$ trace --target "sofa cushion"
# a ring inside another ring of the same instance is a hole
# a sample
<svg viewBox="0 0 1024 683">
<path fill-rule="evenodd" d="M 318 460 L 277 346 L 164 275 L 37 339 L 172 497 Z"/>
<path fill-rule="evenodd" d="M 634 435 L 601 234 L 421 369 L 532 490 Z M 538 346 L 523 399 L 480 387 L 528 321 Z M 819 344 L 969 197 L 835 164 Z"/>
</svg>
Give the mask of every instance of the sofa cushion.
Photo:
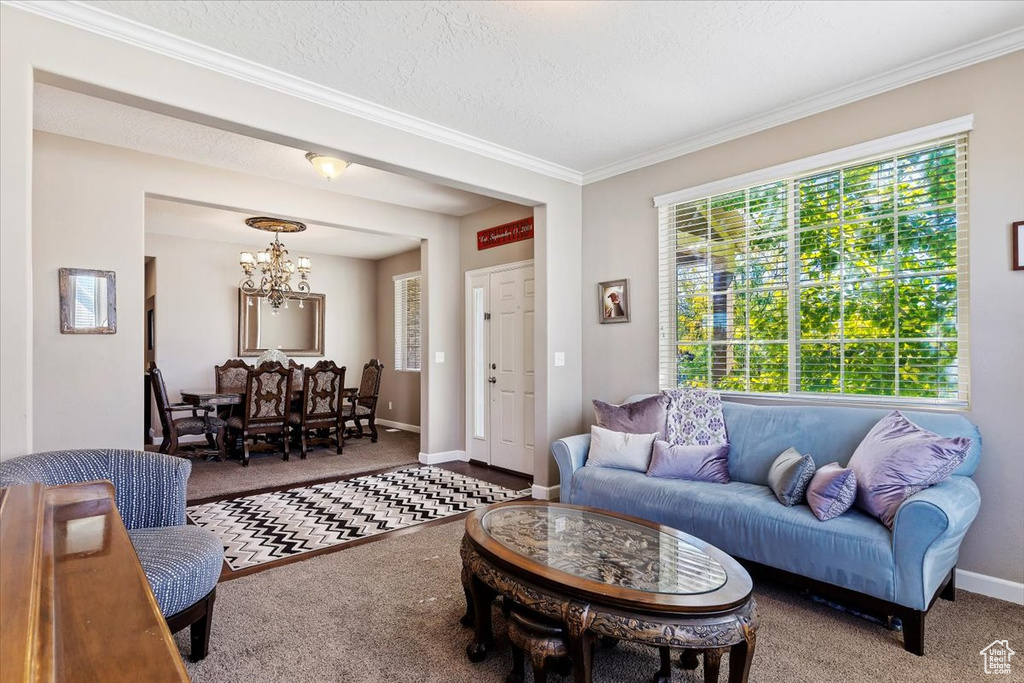
<svg viewBox="0 0 1024 683">
<path fill-rule="evenodd" d="M 898 411 L 892 411 L 878 422 L 859 445 L 849 463 L 857 478 L 857 507 L 880 519 L 887 527 L 891 528 L 899 505 L 907 498 L 917 492 L 947 479 L 963 461 L 972 443 L 969 437 L 946 438 L 919 427 Z"/>
<path fill-rule="evenodd" d="M 806 494 L 808 504 L 812 511 L 819 520 L 826 521 L 833 519 L 844 513 L 852 507 L 857 493 L 857 480 L 853 470 L 841 467 L 836 463 L 831 463 L 820 468 L 815 472 L 807 489 Z"/>
<path fill-rule="evenodd" d="M 815 472 L 815 464 L 813 458 L 809 455 L 802 455 L 794 448 L 790 448 L 778 456 L 772 465 L 768 475 L 768 486 L 774 493 L 779 502 L 786 506 L 793 506 L 803 502 L 806 490 Z"/>
<path fill-rule="evenodd" d="M 216 585 L 221 572 L 224 558 L 222 542 L 215 534 L 198 526 L 185 525 L 181 526 L 129 530 L 128 533 L 161 611 L 166 618 L 194 604 L 209 593 Z"/>
<path fill-rule="evenodd" d="M 669 398 L 662 394 L 657 394 L 640 400 L 619 405 L 610 404 L 596 399 L 592 401 L 595 411 L 596 423 L 600 427 L 614 431 L 639 434 L 660 433 L 664 435 L 666 422 L 666 408 Z"/>
<path fill-rule="evenodd" d="M 614 468 L 637 471 L 642 473 L 646 472 L 650 464 L 653 444 L 658 434 L 633 434 L 617 432 L 594 426 L 591 430 L 591 442 L 589 456 L 585 466 L 591 468 Z"/>
<path fill-rule="evenodd" d="M 685 479 L 718 483 L 729 483 L 727 458 L 729 450 L 729 445 L 695 446 L 673 445 L 661 440 L 655 440 L 650 466 L 647 472 L 647 476 Z"/>
<path fill-rule="evenodd" d="M 845 468 L 860 443 L 876 423 L 890 411 L 885 409 L 835 406 L 764 406 L 725 401 L 723 407 L 730 442 L 729 471 L 731 480 L 765 485 L 770 466 L 781 452 L 792 446 L 802 453 L 811 453 L 818 467 L 835 461 Z M 961 414 L 906 411 L 903 415 L 921 427 L 945 437 L 967 436 L 973 442 L 964 461 L 952 474 L 971 476 L 980 462 L 981 440 L 977 427 Z"/>
<path fill-rule="evenodd" d="M 820 523 L 807 506 L 786 507 L 778 504 L 770 488 L 735 481 L 724 484 L 647 477 L 641 473 L 583 467 L 574 474 L 571 486 L 571 502 L 620 512 L 667 525 L 693 535 L 732 555 L 892 601 L 895 591 L 892 534 L 876 520 L 855 509 L 825 524 Z"/>
</svg>

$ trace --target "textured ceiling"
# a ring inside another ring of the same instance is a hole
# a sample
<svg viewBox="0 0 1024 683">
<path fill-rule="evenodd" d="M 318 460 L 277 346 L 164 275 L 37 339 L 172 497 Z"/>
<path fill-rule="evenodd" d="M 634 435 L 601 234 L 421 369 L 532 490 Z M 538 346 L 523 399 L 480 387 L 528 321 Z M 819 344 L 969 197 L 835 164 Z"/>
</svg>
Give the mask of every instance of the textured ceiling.
<svg viewBox="0 0 1024 683">
<path fill-rule="evenodd" d="M 1024 2 L 975 2 L 581 2 L 149 2 L 93 1 L 93 6 L 343 92 L 554 163 L 585 172 L 726 127 L 1024 25 Z"/>
<path fill-rule="evenodd" d="M 498 200 L 377 169 L 356 165 L 350 166 L 343 175 L 329 182 L 320 177 L 304 157 L 304 151 L 100 99 L 42 84 L 36 84 L 34 100 L 34 129 L 231 170 L 240 171 L 297 184 L 453 216 L 462 216 L 498 204 Z"/>
<path fill-rule="evenodd" d="M 273 234 L 249 228 L 243 221 L 253 214 L 243 213 L 167 200 L 147 198 L 145 209 L 145 232 L 247 245 L 254 250 L 265 248 L 273 239 Z M 323 226 L 307 223 L 307 231 L 281 237 L 293 258 L 301 255 L 324 254 L 376 260 L 418 248 L 420 240 Z"/>
</svg>

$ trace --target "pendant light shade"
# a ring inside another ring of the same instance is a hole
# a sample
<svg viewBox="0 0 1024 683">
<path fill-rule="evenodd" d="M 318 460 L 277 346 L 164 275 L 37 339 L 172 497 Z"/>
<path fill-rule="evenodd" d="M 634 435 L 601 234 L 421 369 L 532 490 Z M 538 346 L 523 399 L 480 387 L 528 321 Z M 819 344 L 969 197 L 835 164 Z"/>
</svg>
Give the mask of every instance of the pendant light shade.
<svg viewBox="0 0 1024 683">
<path fill-rule="evenodd" d="M 335 157 L 320 155 L 309 151 L 305 156 L 320 175 L 329 181 L 341 175 L 349 165 L 350 163 Z"/>
</svg>

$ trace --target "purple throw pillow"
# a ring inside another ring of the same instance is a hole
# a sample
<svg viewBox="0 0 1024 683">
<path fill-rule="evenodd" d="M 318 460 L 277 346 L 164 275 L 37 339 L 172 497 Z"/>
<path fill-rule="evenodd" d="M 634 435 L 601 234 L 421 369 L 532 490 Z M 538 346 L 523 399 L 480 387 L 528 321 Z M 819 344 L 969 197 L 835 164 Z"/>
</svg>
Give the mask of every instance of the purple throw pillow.
<svg viewBox="0 0 1024 683">
<path fill-rule="evenodd" d="M 666 419 L 666 410 L 669 398 L 663 394 L 620 405 L 609 404 L 598 400 L 593 400 L 598 427 L 613 431 L 637 434 L 665 433 Z"/>
<path fill-rule="evenodd" d="M 654 444 L 650 465 L 647 471 L 647 476 L 654 477 L 673 478 L 716 483 L 729 483 L 728 464 L 729 445 L 671 445 L 665 441 L 657 440 Z"/>
<path fill-rule="evenodd" d="M 812 478 L 806 492 L 807 502 L 815 516 L 822 521 L 826 521 L 842 515 L 853 505 L 857 491 L 857 481 L 856 476 L 852 469 L 842 468 L 836 461 L 818 469 Z"/>
<path fill-rule="evenodd" d="M 857 482 L 856 506 L 879 519 L 888 528 L 892 528 L 897 510 L 905 499 L 930 486 L 944 481 L 965 459 L 973 441 L 967 437 L 946 438 L 921 428 L 906 418 L 898 411 L 892 411 L 878 422 L 860 443 L 847 465 L 854 471 Z"/>
</svg>

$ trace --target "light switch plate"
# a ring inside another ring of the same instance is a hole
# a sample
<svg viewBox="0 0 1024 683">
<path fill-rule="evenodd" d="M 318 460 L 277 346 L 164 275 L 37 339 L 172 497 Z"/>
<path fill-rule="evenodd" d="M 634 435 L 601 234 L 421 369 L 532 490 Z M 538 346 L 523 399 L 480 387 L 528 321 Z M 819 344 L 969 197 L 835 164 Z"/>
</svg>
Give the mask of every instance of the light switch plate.
<svg viewBox="0 0 1024 683">
<path fill-rule="evenodd" d="M 435 363 L 445 363 L 445 352 L 441 351 L 437 351 L 439 352 L 435 352 Z"/>
<path fill-rule="evenodd" d="M 554 352 L 554 364 L 557 368 L 565 365 L 565 352 Z"/>
</svg>

